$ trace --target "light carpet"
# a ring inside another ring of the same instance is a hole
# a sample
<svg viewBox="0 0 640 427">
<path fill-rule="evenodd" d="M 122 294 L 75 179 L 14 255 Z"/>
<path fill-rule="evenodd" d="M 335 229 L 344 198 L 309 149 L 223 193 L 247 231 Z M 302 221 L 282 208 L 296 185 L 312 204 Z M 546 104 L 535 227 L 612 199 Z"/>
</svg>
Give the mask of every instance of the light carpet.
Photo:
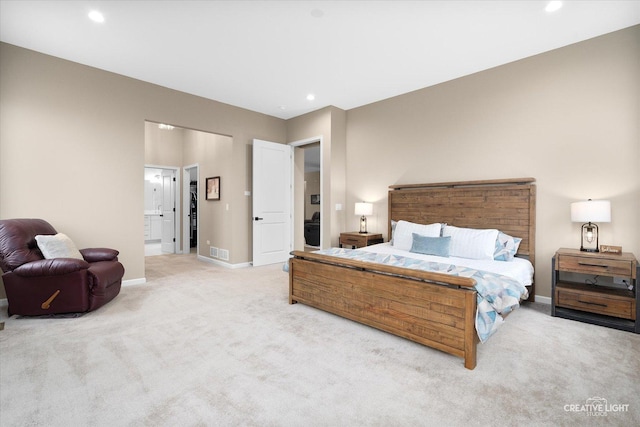
<svg viewBox="0 0 640 427">
<path fill-rule="evenodd" d="M 514 312 L 494 337 L 479 347 L 477 369 L 466 370 L 461 359 L 301 304 L 288 305 L 288 278 L 279 265 L 230 269 L 197 261 L 194 256 L 165 255 L 147 258 L 147 284 L 125 287 L 115 300 L 95 312 L 73 319 L 29 319 L 7 318 L 5 306 L 1 310 L 5 328 L 0 333 L 0 426 L 421 426 L 498 425 L 640 425 L 640 335 L 552 317 L 532 304 Z M 606 399 L 609 411 L 595 415 L 581 410 L 593 398 Z"/>
</svg>

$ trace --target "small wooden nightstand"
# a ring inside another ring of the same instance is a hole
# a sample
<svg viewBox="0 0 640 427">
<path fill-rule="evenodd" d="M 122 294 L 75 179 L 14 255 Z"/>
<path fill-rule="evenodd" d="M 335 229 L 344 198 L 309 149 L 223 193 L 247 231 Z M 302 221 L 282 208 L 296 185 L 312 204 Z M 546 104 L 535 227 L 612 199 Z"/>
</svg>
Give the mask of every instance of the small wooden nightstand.
<svg viewBox="0 0 640 427">
<path fill-rule="evenodd" d="M 349 245 L 353 248 L 363 247 L 374 244 L 382 243 L 383 239 L 382 234 L 370 233 L 348 232 L 340 233 L 339 244 L 341 248 L 344 245 Z"/>
<path fill-rule="evenodd" d="M 559 249 L 552 260 L 552 315 L 633 332 L 640 333 L 640 304 L 637 283 L 640 272 L 636 258 L 632 253 L 622 253 L 621 255 L 585 252 L 574 249 Z M 626 284 L 632 288 L 613 286 L 613 277 L 626 280 Z"/>
</svg>

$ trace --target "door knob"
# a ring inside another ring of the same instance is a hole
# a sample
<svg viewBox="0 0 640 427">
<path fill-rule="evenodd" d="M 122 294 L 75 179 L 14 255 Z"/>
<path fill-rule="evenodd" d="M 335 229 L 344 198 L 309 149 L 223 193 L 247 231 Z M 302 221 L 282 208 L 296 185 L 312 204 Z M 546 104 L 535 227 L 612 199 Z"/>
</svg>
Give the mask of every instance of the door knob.
<svg viewBox="0 0 640 427">
<path fill-rule="evenodd" d="M 254 217 L 254 220 L 258 221 L 259 220 L 263 220 L 263 218 L 259 217 Z"/>
</svg>

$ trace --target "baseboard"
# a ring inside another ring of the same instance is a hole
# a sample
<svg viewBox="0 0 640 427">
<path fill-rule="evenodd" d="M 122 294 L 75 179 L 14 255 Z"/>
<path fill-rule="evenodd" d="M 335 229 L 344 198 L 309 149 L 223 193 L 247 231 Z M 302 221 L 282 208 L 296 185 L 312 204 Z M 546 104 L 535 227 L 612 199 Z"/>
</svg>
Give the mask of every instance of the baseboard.
<svg viewBox="0 0 640 427">
<path fill-rule="evenodd" d="M 136 285 L 145 284 L 146 282 L 146 278 L 142 277 L 144 278 L 141 278 L 125 280 L 122 281 L 122 286 L 132 286 Z"/>
<path fill-rule="evenodd" d="M 535 298 L 535 302 L 551 305 L 551 298 L 549 297 L 542 296 L 536 295 Z"/>
<path fill-rule="evenodd" d="M 198 255 L 197 258 L 198 260 L 209 263 L 232 269 L 249 267 L 251 264 L 247 262 L 248 263 L 233 264 L 214 259 L 200 255 Z"/>
</svg>

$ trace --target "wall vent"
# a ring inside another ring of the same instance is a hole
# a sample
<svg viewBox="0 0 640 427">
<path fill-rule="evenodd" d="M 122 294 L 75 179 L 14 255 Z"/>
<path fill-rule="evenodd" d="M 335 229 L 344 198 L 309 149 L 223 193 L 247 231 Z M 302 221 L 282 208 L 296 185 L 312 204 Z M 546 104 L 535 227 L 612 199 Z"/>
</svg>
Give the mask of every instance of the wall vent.
<svg viewBox="0 0 640 427">
<path fill-rule="evenodd" d="M 228 261 L 229 259 L 229 251 L 225 249 L 219 249 L 219 258 L 223 260 Z"/>
<path fill-rule="evenodd" d="M 218 248 L 214 247 L 210 247 L 210 256 L 213 257 L 217 258 L 218 256 L 219 251 Z"/>
</svg>

